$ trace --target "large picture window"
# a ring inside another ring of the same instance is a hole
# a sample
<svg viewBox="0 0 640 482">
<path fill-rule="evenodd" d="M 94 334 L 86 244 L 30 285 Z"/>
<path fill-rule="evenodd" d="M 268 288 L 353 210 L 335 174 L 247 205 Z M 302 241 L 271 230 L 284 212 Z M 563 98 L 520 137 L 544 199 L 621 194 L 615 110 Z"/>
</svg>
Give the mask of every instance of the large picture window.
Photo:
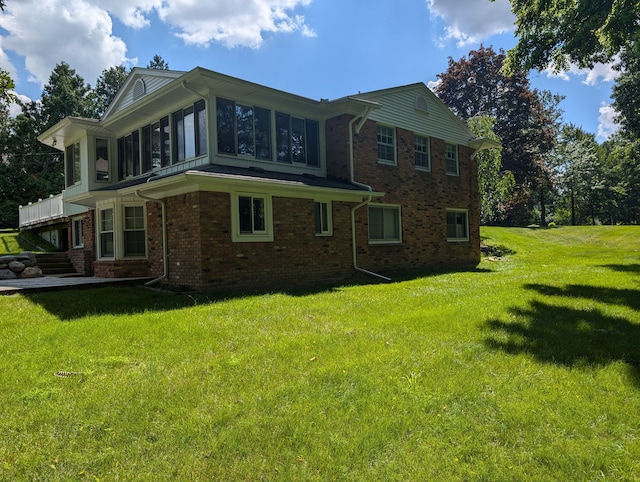
<svg viewBox="0 0 640 482">
<path fill-rule="evenodd" d="M 319 167 L 320 163 L 319 150 L 319 123 L 316 121 L 295 117 L 284 113 L 276 112 L 277 161 L 286 163 L 305 164 L 310 166 Z"/>
<path fill-rule="evenodd" d="M 175 144 L 174 153 L 174 163 L 179 163 L 192 158 L 201 156 L 207 154 L 206 143 L 206 125 L 205 102 L 202 100 L 195 103 L 194 105 L 174 113 L 172 117 L 174 139 Z"/>
<path fill-rule="evenodd" d="M 465 210 L 460 210 L 448 209 L 446 213 L 447 237 L 447 241 L 469 241 L 468 212 Z"/>
<path fill-rule="evenodd" d="M 400 210 L 400 206 L 383 206 L 369 205 L 368 211 L 369 221 L 369 241 L 372 243 L 397 243 L 401 242 L 401 233 Z"/>
<path fill-rule="evenodd" d="M 217 97 L 217 108 L 216 112 L 217 124 L 218 152 L 222 154 L 227 154 L 252 157 L 263 160 L 271 160 L 271 110 L 249 105 L 237 104 L 233 101 Z"/>
</svg>

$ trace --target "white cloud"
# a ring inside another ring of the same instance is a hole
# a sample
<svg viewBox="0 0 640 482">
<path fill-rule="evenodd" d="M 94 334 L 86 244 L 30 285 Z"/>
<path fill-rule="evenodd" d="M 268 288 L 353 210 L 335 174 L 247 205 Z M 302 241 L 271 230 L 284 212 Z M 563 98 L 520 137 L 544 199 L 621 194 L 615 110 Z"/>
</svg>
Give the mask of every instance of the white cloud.
<svg viewBox="0 0 640 482">
<path fill-rule="evenodd" d="M 4 13 L 0 18 L 0 26 L 8 32 L 2 43 L 3 49 L 12 50 L 25 59 L 25 66 L 31 76 L 30 80 L 43 85 L 47 82 L 50 74 L 57 63 L 64 61 L 73 67 L 86 81 L 93 82 L 105 68 L 126 62 L 126 46 L 122 39 L 112 35 L 112 20 L 106 11 L 84 0 L 23 0 L 19 2 L 8 2 Z"/>
<path fill-rule="evenodd" d="M 9 105 L 9 116 L 14 117 L 22 113 L 22 108 L 19 104 L 15 102 L 11 102 Z M 12 94 L 25 104 L 27 104 L 33 100 L 24 95 L 19 94 L 13 90 Z"/>
<path fill-rule="evenodd" d="M 176 35 L 186 43 L 206 47 L 212 42 L 219 42 L 228 47 L 244 47 L 259 48 L 264 41 L 263 32 L 286 32 L 301 31 L 306 37 L 315 35 L 311 29 L 305 25 L 304 17 L 293 13 L 297 7 L 309 5 L 310 0 L 219 0 L 197 3 L 190 0 L 173 0 L 164 2 L 157 10 L 161 20 L 177 29 Z"/>
<path fill-rule="evenodd" d="M 479 43 L 493 35 L 514 30 L 515 17 L 511 12 L 511 5 L 509 0 L 497 0 L 493 3 L 486 0 L 425 0 L 432 15 L 442 18 L 446 23 L 444 40 L 455 40 L 458 47 Z"/>
<path fill-rule="evenodd" d="M 256 48 L 263 44 L 265 33 L 299 31 L 303 36 L 314 37 L 315 33 L 305 22 L 305 18 L 297 13 L 298 8 L 309 4 L 311 0 L 210 0 L 206 2 L 187 0 L 17 0 L 8 2 L 0 18 L 0 27 L 8 33 L 0 39 L 0 67 L 8 71 L 16 80 L 17 70 L 5 53 L 10 50 L 23 59 L 30 80 L 43 87 L 57 63 L 65 61 L 88 82 L 93 83 L 105 68 L 117 65 L 135 65 L 137 59 L 126 58 L 127 46 L 123 40 L 112 33 L 112 18 L 117 18 L 126 26 L 137 29 L 149 27 L 152 20 L 151 14 L 156 12 L 163 23 L 171 27 L 174 34 L 186 43 L 205 47 L 215 41 L 230 47 L 243 46 Z"/>
<path fill-rule="evenodd" d="M 598 120 L 599 121 L 598 128 L 597 139 L 600 141 L 604 141 L 617 132 L 620 127 L 615 120 L 616 116 L 616 113 L 612 105 L 603 103 L 599 109 L 600 114 Z"/>
<path fill-rule="evenodd" d="M 617 58 L 610 63 L 604 64 L 600 63 L 594 65 L 593 69 L 580 68 L 576 65 L 571 65 L 569 71 L 554 72 L 551 66 L 544 70 L 545 75 L 550 78 L 559 78 L 566 81 L 571 81 L 571 76 L 584 77 L 583 83 L 590 86 L 595 85 L 601 80 L 605 82 L 609 82 L 615 80 L 620 73 L 612 67 L 618 62 Z"/>
<path fill-rule="evenodd" d="M 437 88 L 442 81 L 441 79 L 437 79 L 437 80 L 428 81 L 427 86 L 431 91 L 435 92 Z"/>
</svg>

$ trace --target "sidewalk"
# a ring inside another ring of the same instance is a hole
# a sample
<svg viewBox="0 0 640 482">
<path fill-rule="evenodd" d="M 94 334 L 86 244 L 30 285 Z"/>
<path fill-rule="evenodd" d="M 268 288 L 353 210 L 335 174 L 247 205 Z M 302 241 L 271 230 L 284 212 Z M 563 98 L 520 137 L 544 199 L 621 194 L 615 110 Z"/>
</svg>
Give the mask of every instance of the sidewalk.
<svg viewBox="0 0 640 482">
<path fill-rule="evenodd" d="M 107 278 L 91 277 L 69 276 L 45 276 L 40 278 L 9 280 L 0 280 L 0 295 L 6 295 L 23 292 L 36 292 L 49 291 L 79 288 L 87 288 L 111 285 L 131 285 L 142 284 L 151 279 L 146 277 L 132 278 Z"/>
</svg>

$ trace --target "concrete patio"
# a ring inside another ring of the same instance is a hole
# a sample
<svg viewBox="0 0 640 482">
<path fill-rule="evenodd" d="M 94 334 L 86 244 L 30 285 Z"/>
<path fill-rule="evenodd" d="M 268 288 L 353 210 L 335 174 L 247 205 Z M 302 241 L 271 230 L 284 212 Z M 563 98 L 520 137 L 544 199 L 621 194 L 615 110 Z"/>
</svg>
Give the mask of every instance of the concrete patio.
<svg viewBox="0 0 640 482">
<path fill-rule="evenodd" d="M 92 277 L 70 276 L 45 276 L 40 278 L 7 280 L 0 280 L 0 295 L 7 295 L 24 292 L 38 292 L 70 289 L 91 288 L 103 286 L 141 285 L 150 280 L 150 278 L 108 278 Z"/>
</svg>

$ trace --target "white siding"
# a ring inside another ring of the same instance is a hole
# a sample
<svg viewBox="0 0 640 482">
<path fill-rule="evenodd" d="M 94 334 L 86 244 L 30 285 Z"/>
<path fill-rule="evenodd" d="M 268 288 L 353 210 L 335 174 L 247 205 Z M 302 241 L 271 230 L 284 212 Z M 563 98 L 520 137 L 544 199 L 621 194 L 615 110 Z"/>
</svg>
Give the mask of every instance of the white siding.
<svg viewBox="0 0 640 482">
<path fill-rule="evenodd" d="M 116 110 L 112 114 L 112 115 L 121 110 L 125 109 L 136 101 L 142 99 L 151 93 L 161 88 L 174 80 L 172 77 L 159 77 L 147 75 L 143 75 L 139 77 L 144 81 L 145 87 L 145 94 L 135 100 L 133 94 L 135 82 L 132 82 L 128 91 L 124 93 Z"/>
<path fill-rule="evenodd" d="M 414 88 L 401 88 L 363 94 L 355 97 L 361 97 L 378 102 L 383 106 L 370 114 L 370 119 L 382 124 L 409 130 L 421 135 L 434 137 L 458 144 L 467 145 L 473 136 L 462 123 L 456 119 L 443 103 L 417 84 Z M 428 112 L 416 108 L 416 101 L 420 96 L 427 102 Z"/>
</svg>

